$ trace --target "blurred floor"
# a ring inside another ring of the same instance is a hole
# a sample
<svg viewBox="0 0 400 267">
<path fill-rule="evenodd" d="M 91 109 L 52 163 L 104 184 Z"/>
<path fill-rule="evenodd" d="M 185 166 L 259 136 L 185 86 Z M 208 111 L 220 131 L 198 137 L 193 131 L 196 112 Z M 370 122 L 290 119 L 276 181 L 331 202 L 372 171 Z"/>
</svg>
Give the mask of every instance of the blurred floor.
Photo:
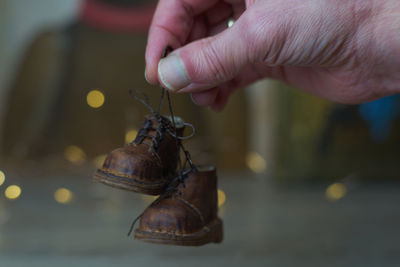
<svg viewBox="0 0 400 267">
<path fill-rule="evenodd" d="M 345 197 L 333 203 L 325 198 L 325 185 L 283 187 L 252 176 L 248 173 L 237 174 L 220 174 L 220 187 L 227 194 L 227 201 L 219 211 L 224 220 L 225 239 L 221 245 L 213 244 L 195 248 L 156 245 L 140 242 L 126 236 L 130 223 L 151 200 L 136 194 L 118 190 L 90 182 L 89 175 L 80 177 L 54 177 L 23 180 L 21 197 L 13 201 L 8 200 L 2 195 L 0 199 L 0 267 L 25 266 L 98 266 L 242 266 L 400 266 L 400 188 L 399 184 L 363 184 L 352 188 Z M 74 200 L 67 204 L 57 203 L 53 197 L 54 190 L 63 186 L 74 192 Z M 8 176 L 6 181 L 8 185 L 13 183 L 13 176 Z"/>
</svg>

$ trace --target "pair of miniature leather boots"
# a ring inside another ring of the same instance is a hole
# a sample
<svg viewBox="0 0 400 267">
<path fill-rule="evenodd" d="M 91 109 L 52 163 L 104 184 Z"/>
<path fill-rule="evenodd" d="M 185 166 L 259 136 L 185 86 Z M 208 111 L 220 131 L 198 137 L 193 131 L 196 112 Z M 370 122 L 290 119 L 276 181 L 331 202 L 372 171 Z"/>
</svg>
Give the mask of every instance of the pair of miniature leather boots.
<svg viewBox="0 0 400 267">
<path fill-rule="evenodd" d="M 184 170 L 179 170 L 178 165 L 180 157 L 181 138 L 184 132 L 185 124 L 179 117 L 172 119 L 156 114 L 147 118 L 134 141 L 111 152 L 106 158 L 102 168 L 97 170 L 94 176 L 95 180 L 113 187 L 151 195 L 161 195 L 141 214 L 139 226 L 135 231 L 135 238 L 144 241 L 155 243 L 194 246 L 201 245 L 212 242 L 221 243 L 223 234 L 222 222 L 217 215 L 218 210 L 217 201 L 217 178 L 215 166 L 197 166 Z"/>
</svg>

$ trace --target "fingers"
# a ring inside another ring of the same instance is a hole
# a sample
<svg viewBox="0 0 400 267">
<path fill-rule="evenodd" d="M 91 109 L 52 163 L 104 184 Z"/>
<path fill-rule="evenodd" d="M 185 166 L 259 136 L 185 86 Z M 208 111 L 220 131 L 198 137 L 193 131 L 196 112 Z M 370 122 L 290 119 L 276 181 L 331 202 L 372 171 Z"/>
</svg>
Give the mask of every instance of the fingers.
<svg viewBox="0 0 400 267">
<path fill-rule="evenodd" d="M 194 20 L 196 16 L 215 4 L 218 0 L 161 0 L 157 6 L 149 32 L 148 40 L 148 44 L 146 48 L 146 79 L 151 83 L 157 83 L 157 66 L 162 52 L 168 44 L 174 48 L 177 48 L 183 45 L 191 32 Z"/>
<path fill-rule="evenodd" d="M 220 88 L 214 88 L 200 92 L 191 94 L 192 101 L 197 105 L 202 106 L 209 106 L 213 104 L 214 103 L 218 93 L 219 93 Z"/>
<path fill-rule="evenodd" d="M 230 95 L 235 91 L 230 89 L 232 88 L 221 88 L 217 87 L 219 88 L 214 88 L 200 92 L 191 94 L 192 101 L 197 105 L 202 106 L 207 106 L 212 110 L 218 112 L 222 111 L 226 105 Z"/>
<path fill-rule="evenodd" d="M 207 21 L 208 25 L 212 25 L 217 24 L 225 20 L 233 15 L 232 5 L 222 2 L 218 2 L 211 8 L 206 12 L 205 17 Z"/>
<path fill-rule="evenodd" d="M 280 59 L 283 63 L 287 57 L 293 57 L 286 49 L 286 53 L 280 53 L 285 47 L 289 31 L 287 31 L 289 20 L 273 17 L 260 11 L 258 7 L 253 5 L 242 14 L 232 27 L 225 29 L 213 36 L 192 42 L 176 50 L 166 58 L 160 60 L 158 67 L 158 72 L 159 80 L 165 87 L 174 92 L 181 93 L 190 93 L 204 91 L 218 86 L 231 80 L 239 74 L 243 69 L 252 64 L 262 62 L 266 65 L 272 66 L 278 65 L 276 59 Z M 226 26 L 220 23 L 210 30 L 217 32 Z M 272 60 L 265 61 L 266 57 Z"/>
<path fill-rule="evenodd" d="M 365 57 L 367 53 L 359 54 L 355 49 L 360 47 L 360 42 L 369 42 L 366 34 L 360 36 L 362 27 L 369 20 L 372 10 L 367 7 L 361 11 L 355 10 L 353 1 L 297 1 L 294 6 L 292 1 L 280 1 L 274 0 L 256 1 L 246 0 L 247 9 L 242 15 L 243 5 L 239 6 L 237 0 L 224 0 L 231 4 L 232 17 L 240 16 L 233 27 L 226 29 L 224 18 L 228 13 L 208 12 L 207 8 L 215 5 L 217 0 L 161 0 L 150 31 L 149 41 L 146 53 L 147 77 L 151 82 L 159 82 L 171 91 L 181 93 L 192 93 L 194 101 L 201 105 L 207 105 L 216 110 L 222 109 L 230 95 L 237 87 L 239 79 L 246 81 L 255 80 L 244 77 L 242 71 L 248 67 L 263 63 L 266 68 L 256 67 L 258 77 L 276 77 L 298 87 L 316 88 L 327 93 L 325 82 L 333 83 L 339 79 L 341 84 L 348 76 L 330 77 L 340 69 L 348 70 L 357 66 L 360 56 Z M 160 54 L 167 44 L 177 49 L 167 57 L 160 61 Z M 329 73 L 319 73 L 318 69 L 329 70 Z M 201 20 L 198 12 L 205 12 Z M 315 76 L 306 76 L 307 73 L 319 74 Z M 346 90 L 350 87 L 341 86 Z M 290 71 L 294 69 L 302 71 Z"/>
<path fill-rule="evenodd" d="M 214 36 L 193 42 L 177 50 L 159 62 L 158 71 L 159 79 L 162 84 L 170 90 L 176 92 L 194 92 L 212 88 L 219 84 L 230 80 L 245 66 L 249 63 L 249 59 L 247 45 L 247 40 L 244 39 L 242 34 L 243 28 L 235 24 L 234 26 Z"/>
<path fill-rule="evenodd" d="M 190 42 L 206 37 L 208 32 L 207 26 L 205 21 L 203 17 L 201 16 L 199 16 L 194 19 L 194 21 L 193 26 L 187 41 Z"/>
<path fill-rule="evenodd" d="M 223 21 L 212 26 L 208 28 L 208 32 L 207 34 L 208 36 L 212 36 L 216 35 L 220 33 L 228 28 L 228 23 L 229 19 L 227 19 Z"/>
<path fill-rule="evenodd" d="M 279 69 L 275 68 L 268 67 L 261 63 L 257 63 L 247 67 L 239 73 L 236 78 L 217 87 L 199 92 L 193 93 L 191 95 L 192 100 L 196 105 L 203 106 L 208 106 L 215 111 L 222 111 L 226 104 L 230 96 L 237 90 L 244 87 L 249 85 L 255 81 L 263 77 L 277 78 L 281 78 Z"/>
<path fill-rule="evenodd" d="M 213 111 L 220 112 L 224 109 L 227 103 L 230 96 L 234 91 L 235 90 L 226 89 L 228 90 L 219 90 L 214 102 L 214 103 L 209 106 Z"/>
<path fill-rule="evenodd" d="M 186 41 L 188 43 L 204 38 L 215 35 L 219 33 L 228 28 L 228 23 L 229 19 L 237 17 L 238 15 L 234 13 L 234 10 L 241 10 L 233 6 L 223 2 L 218 2 L 203 14 L 201 14 L 195 17 L 191 31 Z"/>
</svg>

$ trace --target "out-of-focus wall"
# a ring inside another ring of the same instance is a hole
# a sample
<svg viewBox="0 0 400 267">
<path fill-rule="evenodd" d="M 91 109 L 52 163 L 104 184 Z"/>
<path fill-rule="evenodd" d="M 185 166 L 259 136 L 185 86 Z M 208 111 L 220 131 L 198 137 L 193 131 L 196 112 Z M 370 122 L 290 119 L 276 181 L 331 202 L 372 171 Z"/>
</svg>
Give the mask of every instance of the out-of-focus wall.
<svg viewBox="0 0 400 267">
<path fill-rule="evenodd" d="M 11 112 L 12 124 L 26 124 L 25 115 L 17 117 L 16 113 L 27 114 L 34 114 L 27 105 L 34 102 L 25 92 L 31 87 L 36 96 L 45 83 L 36 84 L 34 80 L 41 80 L 40 76 L 33 70 L 42 69 L 44 73 L 57 69 L 46 61 L 44 56 L 51 57 L 52 53 L 48 47 L 55 49 L 54 45 L 39 42 L 38 36 L 47 29 L 52 29 L 50 35 L 61 32 L 65 32 L 65 28 L 69 21 L 73 21 L 76 16 L 81 0 L 37 0 L 33 1 L 19 0 L 0 0 L 0 134 L 6 129 L 13 129 L 8 121 L 4 120 L 4 101 L 11 101 L 9 97 L 5 97 L 14 81 L 16 74 L 20 73 L 19 81 L 26 81 L 13 89 L 18 97 L 16 101 L 19 105 L 27 108 L 22 111 L 18 108 Z M 214 152 L 202 157 L 208 159 L 212 156 L 211 162 L 217 162 L 218 168 L 245 168 L 245 158 L 249 168 L 257 173 L 264 173 L 271 170 L 273 165 L 276 123 L 277 114 L 276 109 L 276 83 L 269 81 L 262 81 L 247 89 L 236 93 L 223 113 L 217 114 L 194 106 L 187 100 L 177 103 L 176 108 L 180 106 L 189 112 L 184 114 L 202 114 L 207 122 L 200 128 L 205 132 L 197 131 L 200 136 L 213 136 L 209 140 L 201 145 L 202 150 L 209 150 Z M 125 48 L 125 53 L 132 49 L 131 43 L 138 43 L 137 54 L 129 52 L 131 59 L 138 58 L 138 77 L 126 76 L 122 70 L 131 69 L 135 65 L 124 63 L 125 57 L 113 64 L 122 64 L 121 72 L 109 72 L 104 63 L 98 64 L 111 81 L 114 77 L 122 77 L 124 81 L 120 86 L 112 81 L 113 87 L 122 88 L 120 93 L 113 92 L 116 96 L 121 94 L 132 81 L 135 85 L 144 82 L 142 71 L 144 64 L 141 52 L 144 48 L 141 43 L 145 44 L 145 36 L 137 37 L 98 30 L 92 27 L 83 27 L 84 23 L 80 23 L 78 28 L 81 29 L 81 41 L 75 40 L 76 49 L 83 52 L 76 58 L 74 70 L 79 66 L 85 66 L 82 71 L 76 71 L 87 76 L 84 80 L 98 71 L 91 57 L 85 47 L 100 40 L 104 47 L 103 52 L 114 49 L 115 51 L 109 51 L 109 57 L 117 60 L 119 54 L 114 52 Z M 23 58 L 27 58 L 30 53 L 24 53 L 36 41 L 37 47 L 35 62 L 22 76 L 20 67 L 27 64 L 21 64 Z M 85 90 L 102 83 L 96 79 L 83 83 L 77 82 L 69 90 Z M 19 143 L 24 143 L 16 132 L 10 135 L 15 136 Z M 40 78 L 25 80 L 21 78 L 27 76 Z M 35 135 L 30 131 L 20 130 L 31 136 Z M 104 45 L 112 39 L 113 46 Z M 120 41 L 119 45 L 114 41 L 117 35 Z M 82 111 L 87 113 L 86 101 Z M 38 105 L 40 110 L 46 110 L 42 105 Z M 73 81 L 80 80 L 73 77 L 68 77 Z M 103 90 L 109 86 L 103 84 Z M 14 143 L 7 139 L 7 144 Z M 72 132 L 76 128 L 70 126 Z M 34 119 L 35 125 L 40 124 Z M 8 128 L 3 128 L 7 122 Z M 73 119 L 74 124 L 79 120 Z M 124 47 L 123 43 L 130 44 Z M 119 134 L 123 137 L 122 130 Z M 205 144 L 210 147 L 205 149 Z M 20 101 L 25 98 L 25 102 Z"/>
<path fill-rule="evenodd" d="M 80 0 L 36 0 L 32 1 L 20 0 L 0 0 L 0 123 L 4 114 L 4 102 L 7 88 L 8 88 L 19 62 L 24 55 L 23 52 L 32 40 L 34 36 L 44 28 L 55 27 L 73 19 L 76 15 Z"/>
<path fill-rule="evenodd" d="M 278 107 L 278 94 L 279 86 L 278 82 L 268 79 L 264 79 L 251 85 L 245 89 L 247 102 L 248 102 L 248 117 L 247 122 L 249 127 L 247 164 L 250 169 L 257 172 L 272 174 L 275 166 L 275 155 L 277 147 L 276 139 L 277 133 L 277 121 L 279 116 Z"/>
</svg>

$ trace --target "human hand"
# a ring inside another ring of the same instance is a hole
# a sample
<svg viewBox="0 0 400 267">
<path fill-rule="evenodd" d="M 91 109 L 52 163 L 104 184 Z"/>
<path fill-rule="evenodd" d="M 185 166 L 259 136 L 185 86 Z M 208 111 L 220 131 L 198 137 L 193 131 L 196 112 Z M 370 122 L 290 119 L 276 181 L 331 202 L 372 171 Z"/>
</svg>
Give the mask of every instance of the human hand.
<svg viewBox="0 0 400 267">
<path fill-rule="evenodd" d="M 191 93 L 193 101 L 198 104 L 208 106 L 217 111 L 222 110 L 232 92 L 257 80 L 266 77 L 282 80 L 300 89 L 330 100 L 345 103 L 360 103 L 395 93 L 400 92 L 400 2 L 396 0 L 266 0 L 262 1 L 224 0 L 160 0 L 150 29 L 146 51 L 146 79 L 151 83 L 160 83 L 173 92 L 184 93 Z M 168 44 L 177 49 L 164 59 L 160 60 L 161 53 Z M 232 17 L 237 19 L 233 27 L 227 28 L 227 20 Z"/>
</svg>

